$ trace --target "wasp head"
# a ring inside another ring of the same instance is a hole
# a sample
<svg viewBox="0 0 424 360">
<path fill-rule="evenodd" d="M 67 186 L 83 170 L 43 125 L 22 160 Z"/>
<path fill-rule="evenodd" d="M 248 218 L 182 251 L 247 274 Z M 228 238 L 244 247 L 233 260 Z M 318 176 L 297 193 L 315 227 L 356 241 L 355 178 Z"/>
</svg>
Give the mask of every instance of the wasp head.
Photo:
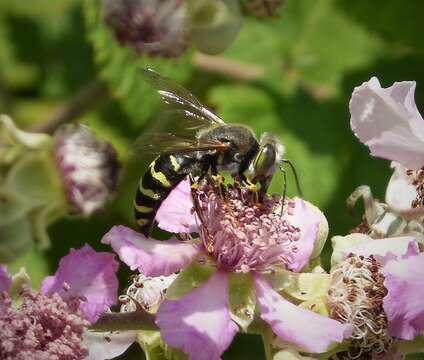
<svg viewBox="0 0 424 360">
<path fill-rule="evenodd" d="M 285 147 L 277 137 L 269 133 L 263 133 L 260 139 L 260 143 L 259 150 L 250 164 L 247 175 L 248 179 L 254 183 L 260 182 L 261 186 L 261 190 L 266 192 L 267 189 L 278 164 L 282 162 L 285 151 Z"/>
</svg>

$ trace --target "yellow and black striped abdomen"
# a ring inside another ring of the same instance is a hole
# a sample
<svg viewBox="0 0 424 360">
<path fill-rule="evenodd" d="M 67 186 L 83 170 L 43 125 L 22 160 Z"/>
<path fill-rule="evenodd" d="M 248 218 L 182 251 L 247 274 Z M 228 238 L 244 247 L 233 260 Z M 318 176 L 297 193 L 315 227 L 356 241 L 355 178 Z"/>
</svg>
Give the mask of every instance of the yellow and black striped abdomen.
<svg viewBox="0 0 424 360">
<path fill-rule="evenodd" d="M 184 179 L 191 169 L 197 158 L 185 155 L 162 154 L 153 161 L 146 172 L 141 179 L 137 190 L 134 205 L 135 219 L 142 233 L 148 236 L 151 230 L 157 211 L 161 204 L 173 189 Z"/>
</svg>

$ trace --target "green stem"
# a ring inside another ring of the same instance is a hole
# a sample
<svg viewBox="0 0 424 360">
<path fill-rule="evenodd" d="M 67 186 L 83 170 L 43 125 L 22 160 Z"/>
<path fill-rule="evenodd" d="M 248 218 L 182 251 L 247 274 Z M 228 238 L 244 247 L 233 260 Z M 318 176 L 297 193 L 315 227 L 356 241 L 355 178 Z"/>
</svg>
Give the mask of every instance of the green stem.
<svg viewBox="0 0 424 360">
<path fill-rule="evenodd" d="M 89 330 L 96 331 L 114 331 L 118 330 L 122 331 L 137 330 L 158 330 L 158 329 L 154 321 L 154 316 L 146 312 L 141 311 L 137 310 L 137 311 L 126 313 L 106 313 L 101 316 L 96 323 L 91 326 Z"/>
<path fill-rule="evenodd" d="M 271 331 L 269 328 L 265 328 L 262 332 L 261 335 L 262 337 L 266 360 L 272 360 L 273 358 L 271 343 L 272 332 Z"/>
</svg>

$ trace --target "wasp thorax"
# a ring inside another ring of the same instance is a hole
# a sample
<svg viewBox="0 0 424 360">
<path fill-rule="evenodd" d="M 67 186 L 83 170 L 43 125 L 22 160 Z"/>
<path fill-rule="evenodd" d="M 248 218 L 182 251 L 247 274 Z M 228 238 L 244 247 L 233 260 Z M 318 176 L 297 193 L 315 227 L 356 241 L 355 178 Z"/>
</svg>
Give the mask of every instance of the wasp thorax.
<svg viewBox="0 0 424 360">
<path fill-rule="evenodd" d="M 383 307 L 383 300 L 388 291 L 384 286 L 384 277 L 380 271 L 381 266 L 373 256 L 367 257 L 351 255 L 331 270 L 331 284 L 328 293 L 328 300 L 331 317 L 341 322 L 351 324 L 353 328 L 350 348 L 346 351 L 337 355 L 333 359 L 373 359 L 388 352 L 393 344 L 393 339 L 388 333 L 388 322 Z"/>
<path fill-rule="evenodd" d="M 126 293 L 119 297 L 121 304 L 121 312 L 132 312 L 136 311 L 138 306 L 141 306 L 145 311 L 154 312 L 163 300 L 164 300 L 167 289 L 178 275 L 174 274 L 168 276 L 148 277 L 142 274 L 132 276 L 132 283 L 125 292 Z"/>
<path fill-rule="evenodd" d="M 70 205 L 77 212 L 83 215 L 89 215 L 96 211 L 101 210 L 114 193 L 117 185 L 120 166 L 117 157 L 117 153 L 111 144 L 98 139 L 90 129 L 86 127 L 69 125 L 61 128 L 59 131 L 55 133 L 56 145 L 55 152 L 57 161 L 62 174 Z"/>
<path fill-rule="evenodd" d="M 179 56 L 186 48 L 188 44 L 185 25 L 186 21 L 186 6 L 185 1 L 181 0 L 104 0 L 105 23 L 114 31 L 117 40 L 122 44 L 129 45 L 135 49 L 139 53 L 146 51 L 151 55 L 170 56 Z"/>
<path fill-rule="evenodd" d="M 288 218 L 295 205 L 292 201 L 286 204 L 287 213 L 281 217 L 281 206 L 282 198 L 277 195 L 271 196 L 265 195 L 259 204 L 257 200 L 257 195 L 254 191 L 240 187 L 236 184 L 224 187 L 210 180 L 201 183 L 199 188 L 194 195 L 196 204 L 195 208 L 201 223 L 200 230 L 202 242 L 205 248 L 216 260 L 221 267 L 237 272 L 264 271 L 269 269 L 275 265 L 287 266 L 292 262 L 293 256 L 297 251 L 297 242 L 300 237 L 300 229 L 290 224 Z"/>
</svg>

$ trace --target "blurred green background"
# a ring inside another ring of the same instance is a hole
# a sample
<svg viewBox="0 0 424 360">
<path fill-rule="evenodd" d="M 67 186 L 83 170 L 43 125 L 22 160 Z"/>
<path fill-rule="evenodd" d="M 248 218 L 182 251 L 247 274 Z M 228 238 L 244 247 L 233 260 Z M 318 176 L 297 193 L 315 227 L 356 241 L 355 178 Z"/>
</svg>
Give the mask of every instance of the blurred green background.
<svg viewBox="0 0 424 360">
<path fill-rule="evenodd" d="M 350 130 L 348 104 L 353 88 L 377 75 L 384 87 L 395 81 L 414 80 L 418 82 L 416 98 L 418 107 L 424 102 L 424 56 L 422 18 L 424 2 L 393 0 L 382 2 L 362 0 L 286 0 L 277 17 L 270 19 L 257 19 L 251 16 L 244 16 L 243 26 L 235 42 L 218 56 L 218 62 L 242 64 L 241 69 L 247 69 L 247 75 L 231 74 L 214 67 L 217 58 L 202 57 L 192 49 L 178 60 L 137 57 L 131 49 L 119 46 L 102 21 L 100 0 L 0 0 L 0 113 L 7 113 L 24 129 L 40 129 L 57 117 L 60 111 L 76 104 L 77 112 L 72 120 L 86 124 L 115 145 L 124 164 L 124 172 L 118 194 L 113 204 L 104 212 L 88 220 L 70 218 L 59 221 L 48 229 L 53 245 L 46 253 L 39 253 L 35 248 L 12 265 L 12 271 L 25 264 L 36 284 L 48 273 L 54 272 L 60 257 L 66 254 L 70 247 L 78 247 L 87 242 L 99 249 L 107 249 L 99 244 L 100 237 L 114 224 L 132 224 L 132 198 L 139 178 L 147 164 L 131 155 L 130 147 L 135 138 L 152 126 L 161 107 L 153 90 L 141 80 L 137 68 L 148 66 L 180 82 L 228 122 L 239 122 L 252 126 L 258 135 L 265 130 L 279 135 L 286 145 L 287 157 L 293 161 L 299 174 L 305 198 L 319 206 L 327 216 L 330 226 L 330 234 L 345 234 L 361 220 L 361 208 L 351 215 L 345 207 L 345 199 L 358 185 L 369 184 L 378 199 L 384 198 L 385 187 L 390 175 L 389 162 L 371 158 L 366 147 L 361 145 Z M 248 335 L 238 337 L 223 359 L 260 359 L 262 355 L 260 339 Z M 281 192 L 283 179 L 277 174 L 271 190 Z M 296 194 L 292 177 L 289 181 L 289 195 Z M 133 347 L 134 358 L 141 358 Z M 121 269 L 124 282 L 127 272 Z M 326 247 L 327 260 L 330 249 Z"/>
</svg>

